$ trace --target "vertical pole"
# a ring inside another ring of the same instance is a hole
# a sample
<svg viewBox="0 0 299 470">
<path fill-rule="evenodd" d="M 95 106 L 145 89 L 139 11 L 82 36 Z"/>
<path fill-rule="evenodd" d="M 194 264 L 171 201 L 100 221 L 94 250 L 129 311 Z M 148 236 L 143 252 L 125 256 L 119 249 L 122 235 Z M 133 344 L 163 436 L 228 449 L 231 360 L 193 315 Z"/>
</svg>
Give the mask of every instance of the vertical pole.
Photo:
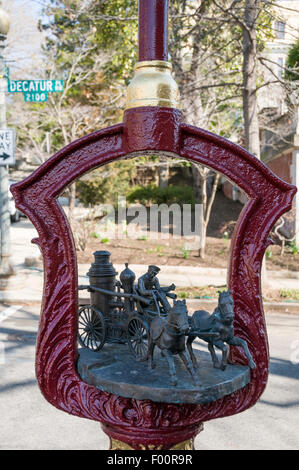
<svg viewBox="0 0 299 470">
<path fill-rule="evenodd" d="M 0 165 L 0 234 L 1 238 L 0 243 L 0 276 L 7 276 L 11 275 L 13 271 L 10 262 L 11 249 L 10 232 L 10 228 L 11 222 L 10 222 L 9 199 L 9 179 L 8 166 L 4 166 Z M 6 129 L 6 97 L 7 81 L 5 77 L 5 66 L 2 54 L 4 47 L 4 43 L 6 36 L 0 33 L 0 129 Z M 0 15 L 2 12 L 1 8 Z"/>
<path fill-rule="evenodd" d="M 246 150 L 260 158 L 260 150 L 259 127 L 256 89 L 257 85 L 257 56 L 256 33 L 256 23 L 259 11 L 256 0 L 246 0 L 244 12 L 244 21 L 247 29 L 243 28 L 243 110 L 245 134 L 245 146 Z"/>
<path fill-rule="evenodd" d="M 168 61 L 168 0 L 139 0 L 139 62 L 144 61 L 151 61 L 155 60 Z"/>
<path fill-rule="evenodd" d="M 46 149 L 49 156 L 50 156 L 51 148 L 50 132 L 46 132 Z"/>
<path fill-rule="evenodd" d="M 299 186 L 299 150 L 295 150 L 294 152 L 293 150 L 293 167 L 294 169 L 293 178 L 292 184 Z M 297 246 L 299 246 L 299 191 L 298 191 L 295 197 L 295 241 Z M 299 121 L 297 125 L 298 131 L 299 129 Z M 299 109 L 298 112 L 298 117 L 299 115 Z M 297 134 L 299 133 L 297 130 Z"/>
</svg>

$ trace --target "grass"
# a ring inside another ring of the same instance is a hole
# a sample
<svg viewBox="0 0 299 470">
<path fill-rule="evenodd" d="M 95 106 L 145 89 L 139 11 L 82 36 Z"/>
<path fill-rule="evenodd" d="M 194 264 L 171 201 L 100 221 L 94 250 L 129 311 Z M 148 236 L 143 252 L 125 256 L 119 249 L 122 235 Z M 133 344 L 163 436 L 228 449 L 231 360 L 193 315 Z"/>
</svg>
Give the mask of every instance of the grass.
<svg viewBox="0 0 299 470">
<path fill-rule="evenodd" d="M 284 299 L 296 301 L 299 301 L 299 289 L 280 289 L 279 294 L 280 292 L 280 296 Z"/>
<path fill-rule="evenodd" d="M 184 259 L 188 259 L 190 254 L 190 250 L 189 249 L 185 247 L 181 247 L 181 251 Z"/>
<path fill-rule="evenodd" d="M 198 287 L 184 288 L 184 290 L 178 288 L 175 292 L 177 293 L 178 297 L 184 299 L 184 298 L 195 299 L 217 299 L 218 297 L 218 292 L 220 291 L 224 291 L 226 290 L 226 286 L 217 287 L 215 286 L 201 286 L 203 287 Z"/>
<path fill-rule="evenodd" d="M 177 288 L 175 292 L 180 299 L 209 299 L 214 300 L 218 299 L 218 293 L 227 290 L 226 286 L 217 287 L 215 286 L 203 286 L 201 287 L 193 287 Z M 281 302 L 285 301 L 294 302 L 299 302 L 299 289 L 280 289 L 278 290 L 272 290 L 267 293 L 267 291 L 263 297 L 263 300 L 266 301 Z"/>
<path fill-rule="evenodd" d="M 296 244 L 297 243 L 293 242 L 288 246 L 290 247 L 288 247 L 290 252 L 294 255 L 298 254 L 299 248 Z"/>
<path fill-rule="evenodd" d="M 100 236 L 98 233 L 94 232 L 92 232 L 91 235 L 92 237 L 98 239 Z"/>
</svg>

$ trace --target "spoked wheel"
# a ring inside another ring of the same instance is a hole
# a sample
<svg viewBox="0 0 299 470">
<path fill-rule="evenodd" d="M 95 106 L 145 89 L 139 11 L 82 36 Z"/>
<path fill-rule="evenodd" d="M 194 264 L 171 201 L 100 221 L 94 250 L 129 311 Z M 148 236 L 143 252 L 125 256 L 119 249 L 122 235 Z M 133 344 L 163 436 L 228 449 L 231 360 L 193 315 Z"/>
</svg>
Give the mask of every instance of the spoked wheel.
<svg viewBox="0 0 299 470">
<path fill-rule="evenodd" d="M 93 351 L 99 351 L 103 346 L 105 342 L 106 332 L 105 319 L 100 311 L 91 306 L 84 306 L 79 309 L 79 332 L 78 339 L 81 346 L 86 347 Z"/>
<path fill-rule="evenodd" d="M 143 320 L 136 316 L 129 320 L 127 327 L 128 344 L 130 351 L 135 357 L 139 361 L 143 361 L 147 359 L 148 348 L 149 344 L 149 330 L 147 324 Z"/>
</svg>

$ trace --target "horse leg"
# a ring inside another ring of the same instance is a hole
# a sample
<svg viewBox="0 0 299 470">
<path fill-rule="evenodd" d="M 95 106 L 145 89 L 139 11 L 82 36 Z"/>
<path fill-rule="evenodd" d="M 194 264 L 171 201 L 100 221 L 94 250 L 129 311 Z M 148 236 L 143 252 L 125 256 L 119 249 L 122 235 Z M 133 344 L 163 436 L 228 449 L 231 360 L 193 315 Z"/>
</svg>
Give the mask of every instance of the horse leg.
<svg viewBox="0 0 299 470">
<path fill-rule="evenodd" d="M 179 355 L 183 362 L 186 368 L 191 375 L 194 381 L 195 385 L 200 385 L 200 382 L 197 376 L 192 364 L 190 360 L 184 352 L 180 352 Z"/>
<path fill-rule="evenodd" d="M 172 385 L 176 386 L 177 384 L 177 379 L 175 367 L 174 360 L 173 356 L 169 350 L 165 349 L 164 350 L 164 354 L 169 364 L 170 372 L 170 380 Z"/>
<path fill-rule="evenodd" d="M 211 355 L 212 360 L 214 369 L 215 368 L 220 368 L 219 360 L 218 359 L 214 348 L 213 343 L 208 342 L 208 349 Z"/>
<path fill-rule="evenodd" d="M 249 367 L 252 369 L 256 369 L 256 365 L 248 348 L 247 343 L 246 341 L 238 337 L 234 337 L 228 341 L 226 342 L 229 344 L 234 346 L 238 346 L 242 347 L 244 351 L 249 363 Z"/>
<path fill-rule="evenodd" d="M 196 357 L 192 348 L 192 344 L 196 336 L 193 336 L 189 335 L 187 341 L 187 349 L 189 353 L 190 359 L 191 357 L 192 363 L 194 368 L 197 369 L 199 368 L 199 365 Z"/>
<path fill-rule="evenodd" d="M 220 365 L 220 369 L 223 370 L 225 370 L 227 363 L 227 359 L 229 351 L 229 347 L 225 345 L 223 341 L 219 340 L 218 340 L 213 343 L 213 344 L 222 351 L 222 360 Z"/>
</svg>

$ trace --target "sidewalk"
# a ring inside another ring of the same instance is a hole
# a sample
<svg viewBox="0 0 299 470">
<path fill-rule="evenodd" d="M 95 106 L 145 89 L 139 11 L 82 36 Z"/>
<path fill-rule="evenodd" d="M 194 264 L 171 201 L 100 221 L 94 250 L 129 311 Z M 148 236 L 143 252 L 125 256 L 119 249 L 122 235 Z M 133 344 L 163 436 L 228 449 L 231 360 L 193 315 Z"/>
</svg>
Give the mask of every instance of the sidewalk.
<svg viewBox="0 0 299 470">
<path fill-rule="evenodd" d="M 18 302 L 41 302 L 43 287 L 43 269 L 38 267 L 29 268 L 24 266 L 25 257 L 39 258 L 40 252 L 37 246 L 32 244 L 31 240 L 38 235 L 28 220 L 22 221 L 12 226 L 12 256 L 11 260 L 15 270 L 16 274 L 8 279 L 5 289 L 0 290 L 0 302 L 11 303 Z M 218 287 L 226 285 L 227 269 L 180 266 L 167 266 L 163 265 L 159 274 L 159 280 L 162 285 L 168 285 L 173 282 L 177 287 L 197 287 L 213 285 Z M 274 289 L 299 289 L 299 272 L 283 271 L 267 271 L 267 283 Z M 286 302 L 284 303 L 270 303 L 264 302 L 265 311 L 270 311 L 292 313 L 299 313 L 299 303 Z M 88 284 L 89 280 L 86 274 L 89 270 L 90 264 L 78 264 L 79 284 Z M 213 306 L 216 301 L 203 299 L 189 300 L 188 304 L 194 308 L 203 307 L 204 304 Z M 130 265 L 130 269 L 134 271 L 137 278 L 147 271 L 147 265 Z M 124 265 L 113 264 L 118 274 L 126 267 Z M 87 299 L 86 292 L 80 292 L 80 297 Z"/>
<path fill-rule="evenodd" d="M 22 303 L 41 302 L 43 289 L 43 270 L 39 268 L 28 268 L 18 265 L 16 268 L 16 275 L 9 277 L 6 290 L 0 290 L 0 302 L 7 303 Z M 202 268 L 190 267 L 162 266 L 159 274 L 159 278 L 162 285 L 167 285 L 173 282 L 178 287 L 187 287 L 194 286 L 198 287 L 211 285 L 220 287 L 226 285 L 226 270 L 224 269 Z M 264 308 L 266 313 L 294 313 L 299 314 L 299 302 L 283 302 L 279 303 L 269 302 L 264 302 Z M 272 288 L 299 288 L 299 278 L 278 277 L 277 272 L 268 272 L 268 280 Z M 190 310 L 194 310 L 205 307 L 210 310 L 216 307 L 216 301 L 205 299 L 188 299 L 187 302 Z M 88 284 L 89 280 L 86 274 L 90 266 L 83 264 L 78 266 L 79 275 L 78 284 Z M 147 270 L 147 266 L 143 265 L 130 265 L 130 268 L 136 273 L 136 278 L 142 274 Z M 80 303 L 85 303 L 89 302 L 89 298 L 86 292 L 82 291 L 80 294 Z M 125 267 L 121 265 L 113 265 L 119 274 Z"/>
</svg>

